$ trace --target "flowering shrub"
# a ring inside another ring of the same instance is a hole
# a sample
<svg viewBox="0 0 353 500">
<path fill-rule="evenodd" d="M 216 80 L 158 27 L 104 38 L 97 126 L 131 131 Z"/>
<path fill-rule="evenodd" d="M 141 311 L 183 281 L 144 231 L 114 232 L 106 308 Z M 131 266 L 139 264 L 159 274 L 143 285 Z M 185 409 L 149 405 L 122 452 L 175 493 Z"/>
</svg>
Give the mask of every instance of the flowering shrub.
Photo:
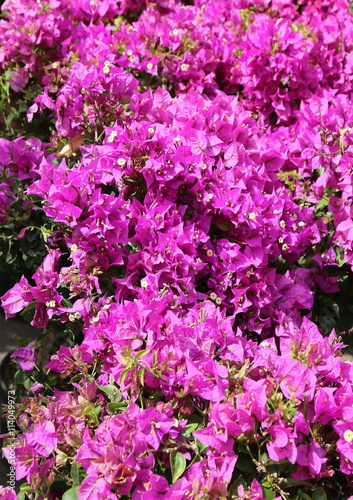
<svg viewBox="0 0 353 500">
<path fill-rule="evenodd" d="M 22 137 L 29 132 L 17 121 L 13 126 L 20 138 L 0 142 L 2 167 L 0 215 L 6 227 L 17 232 L 17 239 L 42 236 L 41 246 L 27 273 L 1 299 L 8 319 L 21 311 L 39 331 L 38 340 L 16 350 L 18 398 L 15 450 L 17 479 L 27 478 L 17 498 L 78 500 L 237 499 L 352 500 L 353 450 L 353 367 L 342 355 L 352 324 L 353 214 L 352 210 L 353 108 L 351 103 L 353 19 L 347 1 L 297 2 L 286 0 L 217 0 L 134 2 L 127 1 L 25 2 L 5 1 L 0 33 L 4 48 L 0 61 L 4 75 L 17 95 L 35 80 L 39 95 L 24 103 L 28 127 L 40 120 L 47 125 L 47 139 Z M 2 488 L 0 496 L 13 499 L 14 491 Z M 9 445 L 3 451 L 10 461 Z"/>
</svg>

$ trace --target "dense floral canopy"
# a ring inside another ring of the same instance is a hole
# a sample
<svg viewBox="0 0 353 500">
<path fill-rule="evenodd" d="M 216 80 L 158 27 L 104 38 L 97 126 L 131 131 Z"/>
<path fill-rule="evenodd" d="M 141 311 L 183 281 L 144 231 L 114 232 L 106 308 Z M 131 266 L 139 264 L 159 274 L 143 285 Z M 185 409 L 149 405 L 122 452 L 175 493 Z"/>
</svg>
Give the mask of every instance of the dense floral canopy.
<svg viewBox="0 0 353 500">
<path fill-rule="evenodd" d="M 44 250 L 34 274 L 27 272 L 1 299 L 8 319 L 22 311 L 53 346 L 47 360 L 40 360 L 40 341 L 20 348 L 15 354 L 19 367 L 17 382 L 29 392 L 17 403 L 16 476 L 27 481 L 18 498 L 78 500 L 128 499 L 137 500 L 243 499 L 348 500 L 353 485 L 353 367 L 342 355 L 344 344 L 333 328 L 348 332 L 343 311 L 352 312 L 353 224 L 353 19 L 347 0 L 157 0 L 153 1 L 111 0 L 5 0 L 0 28 L 1 81 L 7 97 L 0 102 L 4 110 L 23 104 L 17 114 L 0 120 L 4 138 L 0 139 L 0 223 L 6 228 L 13 223 L 20 241 L 38 229 Z M 18 205 L 26 223 L 19 227 L 13 221 Z M 2 498 L 16 498 L 11 488 L 0 488 Z"/>
</svg>

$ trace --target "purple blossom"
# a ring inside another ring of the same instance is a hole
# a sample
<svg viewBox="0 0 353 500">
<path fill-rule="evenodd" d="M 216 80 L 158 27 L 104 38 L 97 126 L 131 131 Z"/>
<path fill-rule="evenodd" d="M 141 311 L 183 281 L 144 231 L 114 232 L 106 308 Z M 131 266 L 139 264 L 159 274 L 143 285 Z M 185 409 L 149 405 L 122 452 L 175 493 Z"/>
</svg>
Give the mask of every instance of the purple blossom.
<svg viewBox="0 0 353 500">
<path fill-rule="evenodd" d="M 10 212 L 21 198 L 50 221 L 53 236 L 48 239 L 47 255 L 32 277 L 23 278 L 1 298 L 8 319 L 33 303 L 32 325 L 60 333 L 62 341 L 46 365 L 50 383 L 56 375 L 62 391 L 36 381 L 31 396 L 18 404 L 16 454 L 18 479 L 25 478 L 36 493 L 54 499 L 56 479 L 75 471 L 79 498 L 185 499 L 192 497 L 254 499 L 277 496 L 284 481 L 309 481 L 314 485 L 339 472 L 345 498 L 353 468 L 352 366 L 341 358 L 342 343 L 334 331 L 326 337 L 312 321 L 319 300 L 342 293 L 353 259 L 352 163 L 352 19 L 346 0 L 318 2 L 208 0 L 139 2 L 105 0 L 101 2 L 54 0 L 45 5 L 6 0 L 0 30 L 0 67 L 12 90 L 9 95 L 27 92 L 34 81 L 39 93 L 28 110 L 27 121 L 55 119 L 55 129 L 47 146 L 37 139 L 0 140 L 0 220 L 7 225 Z M 21 370 L 39 370 L 34 342 L 14 352 Z M 81 140 L 76 152 L 68 147 L 77 135 Z M 244 459 L 256 475 L 242 471 Z M 245 483 L 233 488 L 235 478 Z M 29 225 L 18 236 L 28 235 Z"/>
<path fill-rule="evenodd" d="M 35 340 L 27 345 L 27 347 L 18 348 L 10 357 L 15 358 L 20 367 L 24 370 L 30 370 L 35 367 L 36 359 L 36 353 L 34 345 L 35 345 Z"/>
</svg>

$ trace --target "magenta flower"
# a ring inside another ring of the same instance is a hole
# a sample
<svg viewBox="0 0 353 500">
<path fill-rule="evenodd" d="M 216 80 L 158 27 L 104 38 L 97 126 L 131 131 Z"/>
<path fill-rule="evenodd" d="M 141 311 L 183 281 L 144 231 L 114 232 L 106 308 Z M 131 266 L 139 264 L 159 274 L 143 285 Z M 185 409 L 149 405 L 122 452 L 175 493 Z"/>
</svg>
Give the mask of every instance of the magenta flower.
<svg viewBox="0 0 353 500">
<path fill-rule="evenodd" d="M 300 445 L 298 448 L 298 455 L 297 462 L 300 466 L 297 472 L 292 475 L 297 479 L 304 480 L 319 475 L 324 466 L 327 461 L 326 454 L 324 450 L 312 439 L 310 439 L 310 445 Z"/>
<path fill-rule="evenodd" d="M 17 498 L 16 492 L 14 490 L 11 486 L 6 487 L 2 486 L 0 486 L 0 498 L 3 498 L 7 500 L 16 500 Z"/>
<path fill-rule="evenodd" d="M 53 423 L 49 421 L 44 421 L 37 423 L 33 431 L 28 432 L 26 435 L 26 443 L 34 449 L 40 455 L 45 457 L 49 457 L 52 452 L 57 449 L 58 439 L 58 435 L 56 431 L 55 427 Z"/>
<path fill-rule="evenodd" d="M 17 283 L 7 292 L 1 297 L 2 305 L 5 311 L 6 319 L 13 317 L 19 312 L 27 306 L 33 300 L 33 296 L 30 285 L 25 277 L 21 277 L 21 280 Z"/>
<path fill-rule="evenodd" d="M 25 347 L 19 348 L 13 353 L 11 354 L 11 358 L 15 358 L 20 367 L 24 370 L 31 370 L 35 367 L 36 361 L 36 351 L 34 347 L 33 347 L 37 341 L 33 341 Z"/>
<path fill-rule="evenodd" d="M 346 474 L 351 474 L 353 470 L 353 426 L 352 422 L 345 422 L 341 420 L 335 421 L 333 425 L 334 430 L 338 433 L 339 439 L 337 442 L 337 448 L 340 454 L 342 472 Z"/>
<path fill-rule="evenodd" d="M 291 430 L 289 428 L 276 425 L 272 425 L 274 426 L 269 427 L 268 432 L 274 439 L 267 443 L 267 448 L 270 458 L 277 461 L 286 458 L 293 464 L 297 461 L 297 450 Z"/>
<path fill-rule="evenodd" d="M 301 487 L 290 480 L 307 481 L 316 489 L 329 484 L 324 478 L 339 474 L 336 496 L 348 497 L 353 465 L 353 367 L 340 355 L 343 345 L 331 327 L 341 326 L 351 297 L 344 295 L 353 261 L 353 128 L 352 84 L 353 80 L 353 20 L 347 0 L 295 2 L 288 0 L 154 0 L 51 1 L 6 0 L 0 27 L 0 73 L 11 88 L 3 104 L 13 111 L 19 103 L 30 124 L 24 135 L 12 141 L 0 138 L 0 220 L 5 240 L 25 246 L 24 262 L 30 262 L 36 249 L 27 244 L 38 223 L 49 252 L 32 277 L 23 278 L 1 300 L 8 319 L 31 304 L 35 312 L 31 324 L 55 333 L 54 353 L 45 367 L 54 390 L 49 390 L 36 359 L 35 342 L 15 352 L 21 370 L 35 370 L 31 396 L 18 403 L 16 450 L 18 476 L 27 480 L 35 495 L 54 500 L 57 477 L 72 476 L 79 498 L 114 499 L 128 497 L 137 500 L 205 498 L 209 500 L 273 498 L 283 486 L 288 496 Z M 48 144 L 27 136 L 34 126 L 39 134 L 49 118 L 54 128 Z M 5 134 L 21 133 L 22 119 L 0 117 L 0 127 L 11 120 Z M 11 218 L 20 203 L 30 220 L 17 228 L 19 217 Z M 249 468 L 254 474 L 243 470 L 249 452 Z M 62 389 L 55 388 L 55 376 Z"/>
<path fill-rule="evenodd" d="M 111 485 L 102 477 L 95 475 L 90 475 L 85 478 L 79 487 L 79 493 L 80 497 L 84 500 L 90 500 L 88 499 L 99 500 L 105 498 L 113 500 L 117 500 L 117 496 L 111 492 Z"/>
<path fill-rule="evenodd" d="M 164 477 L 154 474 L 148 470 L 140 470 L 137 475 L 137 480 L 136 478 L 137 485 L 132 494 L 132 500 L 161 500 L 165 498 L 165 494 L 168 490 L 169 486 L 167 481 Z"/>
</svg>

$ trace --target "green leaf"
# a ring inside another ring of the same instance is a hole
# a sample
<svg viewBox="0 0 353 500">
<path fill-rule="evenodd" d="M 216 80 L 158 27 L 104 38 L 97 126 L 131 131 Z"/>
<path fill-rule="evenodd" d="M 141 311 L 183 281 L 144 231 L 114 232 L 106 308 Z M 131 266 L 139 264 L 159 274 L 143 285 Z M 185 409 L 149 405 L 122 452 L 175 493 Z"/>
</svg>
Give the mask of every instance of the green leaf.
<svg viewBox="0 0 353 500">
<path fill-rule="evenodd" d="M 141 386 L 144 386 L 144 381 L 145 371 L 144 369 L 140 369 L 138 372 L 138 375 Z"/>
<path fill-rule="evenodd" d="M 114 403 L 118 403 L 122 400 L 121 399 L 122 396 L 120 391 L 119 391 L 115 394 L 114 399 Z"/>
<path fill-rule="evenodd" d="M 221 230 L 226 232 L 231 230 L 232 228 L 232 224 L 230 222 L 226 221 L 218 221 L 214 224 Z"/>
<path fill-rule="evenodd" d="M 244 490 L 248 489 L 247 488 L 247 484 L 245 480 L 243 478 L 241 474 L 232 484 L 230 487 L 229 492 L 229 497 L 232 498 L 234 497 L 232 496 L 237 496 L 239 486 L 243 486 Z"/>
<path fill-rule="evenodd" d="M 15 380 L 16 384 L 20 384 L 23 385 L 26 378 L 26 377 L 23 371 L 22 370 L 18 370 L 15 374 L 14 377 L 14 382 Z"/>
<path fill-rule="evenodd" d="M 21 370 L 19 370 L 15 373 L 14 380 L 18 385 L 22 385 L 27 389 L 33 385 L 33 381 L 25 375 L 27 374 Z"/>
<path fill-rule="evenodd" d="M 28 305 L 28 306 L 23 309 L 22 310 L 20 314 L 21 314 L 22 318 L 28 322 L 29 323 L 32 321 L 34 313 L 34 309 L 35 309 L 37 301 L 35 300 L 29 304 Z"/>
<path fill-rule="evenodd" d="M 98 418 L 101 412 L 102 408 L 100 405 L 96 406 L 94 404 L 90 403 L 84 409 L 82 413 L 83 416 L 89 416 L 90 418 L 90 422 L 99 425 L 99 421 Z"/>
<path fill-rule="evenodd" d="M 75 484 L 75 485 L 79 485 L 81 481 L 80 480 L 80 471 L 79 473 L 80 465 L 76 462 L 74 462 L 71 467 L 70 475 L 73 480 Z"/>
<path fill-rule="evenodd" d="M 116 386 L 111 384 L 110 384 L 103 386 L 97 384 L 97 387 L 102 391 L 109 395 L 114 395 L 118 390 Z"/>
<path fill-rule="evenodd" d="M 301 486 L 305 487 L 312 488 L 312 484 L 306 481 L 299 480 L 295 480 L 297 479 L 290 477 L 292 478 L 284 478 L 283 482 L 281 486 L 281 487 L 285 489 L 288 488 L 295 486 Z"/>
<path fill-rule="evenodd" d="M 299 489 L 298 496 L 297 495 L 296 500 L 312 500 L 310 496 L 306 493 L 305 493 L 300 490 Z"/>
<path fill-rule="evenodd" d="M 329 202 L 329 196 L 325 194 L 323 198 L 316 204 L 315 210 L 318 211 L 328 206 Z"/>
<path fill-rule="evenodd" d="M 254 473 L 256 472 L 256 468 L 249 455 L 247 455 L 244 453 L 240 453 L 237 460 L 236 464 L 236 468 L 241 471 L 243 472 L 250 473 Z"/>
<path fill-rule="evenodd" d="M 35 381 L 42 384 L 45 384 L 47 380 L 47 376 L 41 371 L 35 370 L 32 375 Z"/>
<path fill-rule="evenodd" d="M 329 308 L 333 313 L 333 317 L 339 318 L 340 312 L 339 306 L 336 302 L 332 300 L 331 302 L 327 304 Z"/>
<path fill-rule="evenodd" d="M 78 485 L 75 485 L 70 489 L 65 492 L 62 498 L 62 500 L 78 500 Z"/>
<path fill-rule="evenodd" d="M 125 247 L 130 253 L 136 253 L 140 250 L 139 246 L 133 243 L 129 242 Z"/>
<path fill-rule="evenodd" d="M 201 454 L 207 450 L 208 449 L 208 445 L 202 443 L 198 440 L 196 440 L 197 445 L 199 449 L 200 454 Z"/>
<path fill-rule="evenodd" d="M 23 483 L 22 485 L 21 483 L 19 494 L 18 492 L 17 499 L 20 500 L 24 500 L 28 499 L 27 493 L 33 493 L 34 491 L 29 483 Z"/>
<path fill-rule="evenodd" d="M 68 308 L 72 308 L 72 302 L 69 300 L 65 298 L 62 298 L 62 302 L 64 306 Z"/>
<path fill-rule="evenodd" d="M 186 460 L 184 456 L 179 452 L 176 451 L 176 450 L 172 450 L 174 451 L 171 451 L 170 459 L 172 475 L 172 483 L 174 483 L 181 477 L 184 472 L 186 468 Z"/>
<path fill-rule="evenodd" d="M 51 376 L 53 377 L 49 377 L 48 381 L 47 379 L 49 385 L 52 386 L 56 385 L 57 384 L 57 380 L 56 376 Z"/>
<path fill-rule="evenodd" d="M 273 500 L 276 496 L 268 482 L 264 482 L 261 486 L 262 486 L 264 497 L 269 500 Z"/>
<path fill-rule="evenodd" d="M 193 432 L 194 431 L 199 427 L 199 424 L 197 423 L 190 423 L 186 425 L 182 433 L 182 436 L 185 437 L 190 437 L 190 436 Z"/>
<path fill-rule="evenodd" d="M 335 248 L 336 258 L 336 262 L 338 263 L 339 267 L 343 266 L 343 265 L 346 261 L 346 259 L 344 253 L 344 252 L 340 247 L 336 246 Z"/>
<path fill-rule="evenodd" d="M 323 488 L 321 487 L 319 487 L 315 489 L 312 496 L 312 500 L 327 500 L 327 497 L 325 492 Z"/>
<path fill-rule="evenodd" d="M 319 318 L 319 322 L 320 326 L 324 333 L 328 333 L 332 331 L 332 329 L 334 329 L 336 325 L 336 321 L 330 316 L 329 316 L 324 315 Z"/>
<path fill-rule="evenodd" d="M 117 413 L 115 412 L 123 411 L 126 409 L 127 405 L 125 402 L 115 402 L 113 403 L 108 403 L 107 405 L 108 411 L 112 414 Z"/>
<path fill-rule="evenodd" d="M 127 376 L 131 369 L 132 368 L 128 367 L 126 368 L 125 368 L 122 372 L 120 376 L 120 384 L 124 384 L 123 383 L 125 380 Z"/>
<path fill-rule="evenodd" d="M 136 359 L 139 359 L 145 355 L 150 351 L 148 350 L 142 350 L 138 352 L 135 356 Z"/>
</svg>

